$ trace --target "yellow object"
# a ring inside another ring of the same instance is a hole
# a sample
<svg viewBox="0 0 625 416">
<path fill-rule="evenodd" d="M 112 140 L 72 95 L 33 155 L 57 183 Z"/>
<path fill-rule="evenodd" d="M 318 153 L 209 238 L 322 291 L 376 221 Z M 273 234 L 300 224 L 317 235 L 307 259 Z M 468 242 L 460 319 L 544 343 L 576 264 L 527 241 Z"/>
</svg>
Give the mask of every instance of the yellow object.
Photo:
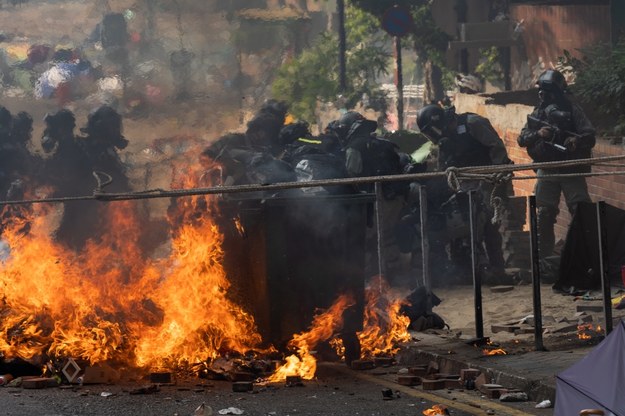
<svg viewBox="0 0 625 416">
<path fill-rule="evenodd" d="M 28 56 L 28 52 L 30 45 L 25 43 L 18 44 L 11 44 L 5 47 L 8 56 L 11 60 L 18 61 L 26 60 Z"/>
<path fill-rule="evenodd" d="M 295 122 L 295 118 L 290 114 L 288 112 L 287 115 L 285 117 L 284 125 L 286 125 L 291 124 Z"/>
<path fill-rule="evenodd" d="M 312 139 L 302 138 L 298 138 L 297 141 L 298 141 L 311 144 L 321 144 L 322 142 L 323 141 Z"/>
<path fill-rule="evenodd" d="M 428 141 L 427 141 L 420 147 L 411 154 L 412 159 L 417 163 L 421 163 L 423 162 L 427 159 L 431 152 L 433 146 L 432 142 Z"/>
<path fill-rule="evenodd" d="M 618 305 L 622 302 L 625 302 L 624 300 L 625 298 L 625 294 L 614 297 L 614 298 L 611 299 L 612 306 L 614 307 Z"/>
</svg>

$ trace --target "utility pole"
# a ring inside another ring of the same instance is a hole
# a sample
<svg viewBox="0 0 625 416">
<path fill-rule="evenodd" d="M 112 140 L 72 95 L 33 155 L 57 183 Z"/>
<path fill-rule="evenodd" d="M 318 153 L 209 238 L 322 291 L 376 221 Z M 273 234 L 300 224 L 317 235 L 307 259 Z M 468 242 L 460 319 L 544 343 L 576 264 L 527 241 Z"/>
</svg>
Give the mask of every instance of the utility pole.
<svg viewBox="0 0 625 416">
<path fill-rule="evenodd" d="M 340 92 L 343 93 L 345 92 L 347 87 L 346 78 L 346 43 L 345 20 L 345 0 L 337 0 L 338 27 L 339 47 L 339 82 Z"/>
<path fill-rule="evenodd" d="M 455 10 L 457 14 L 457 20 L 458 26 L 461 31 L 465 29 L 461 29 L 463 24 L 468 22 L 467 21 L 468 8 L 466 0 L 456 0 Z M 468 51 L 465 47 L 460 50 L 460 72 L 466 74 L 469 72 L 468 65 Z"/>
<path fill-rule="evenodd" d="M 394 37 L 395 48 L 396 68 L 395 79 L 398 97 L 397 102 L 398 126 L 398 130 L 403 130 L 404 113 L 403 96 L 402 53 L 402 48 L 401 37 L 407 35 L 413 27 L 414 23 L 409 9 L 397 6 L 394 6 L 386 10 L 381 20 L 382 28 L 390 35 Z"/>
<path fill-rule="evenodd" d="M 397 101 L 398 125 L 398 130 L 403 130 L 404 122 L 404 112 L 403 79 L 402 50 L 402 45 L 400 36 L 395 36 L 395 48 L 396 68 L 395 79 L 397 92 L 398 96 Z"/>
</svg>

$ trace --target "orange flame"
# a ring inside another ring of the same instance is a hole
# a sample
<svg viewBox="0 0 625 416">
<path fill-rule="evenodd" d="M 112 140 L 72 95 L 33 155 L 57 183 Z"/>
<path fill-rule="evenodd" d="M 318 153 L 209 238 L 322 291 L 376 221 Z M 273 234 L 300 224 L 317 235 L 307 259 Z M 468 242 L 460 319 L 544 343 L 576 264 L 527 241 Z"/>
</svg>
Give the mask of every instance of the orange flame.
<svg viewBox="0 0 625 416">
<path fill-rule="evenodd" d="M 358 335 L 361 347 L 361 358 L 373 357 L 383 355 L 395 354 L 399 349 L 398 343 L 410 341 L 411 337 L 408 331 L 410 323 L 410 318 L 400 314 L 401 307 L 407 304 L 404 296 L 398 292 L 392 290 L 388 284 L 382 277 L 378 276 L 371 281 L 365 292 L 366 302 L 363 329 Z"/>
<path fill-rule="evenodd" d="M 601 334 L 602 329 L 600 325 L 594 327 L 592 323 L 586 323 L 577 326 L 577 333 L 578 339 L 583 340 L 588 340 Z"/>
<path fill-rule="evenodd" d="M 434 405 L 430 408 L 423 411 L 423 415 L 428 416 L 442 416 L 447 415 L 449 414 L 446 407 L 442 405 L 436 404 L 438 405 Z"/>
<path fill-rule="evenodd" d="M 290 356 L 286 358 L 286 363 L 280 367 L 269 377 L 268 381 L 273 382 L 280 382 L 285 380 L 287 376 L 299 376 L 303 379 L 311 380 L 314 376 L 316 371 L 316 358 L 311 354 L 310 350 L 323 341 L 329 340 L 343 325 L 343 312 L 353 304 L 353 300 L 348 295 L 341 295 L 328 310 L 314 317 L 313 322 L 309 331 L 297 334 L 293 338 L 288 344 L 289 348 L 297 350 L 296 354 Z"/>
<path fill-rule="evenodd" d="M 484 356 L 503 355 L 507 355 L 507 353 L 504 349 L 498 348 L 494 348 L 496 349 L 483 349 L 482 351 Z"/>
<path fill-rule="evenodd" d="M 180 220 L 171 241 L 170 256 L 157 259 L 146 258 L 138 244 L 141 228 L 133 202 L 117 202 L 104 205 L 102 215 L 108 226 L 102 235 L 88 243 L 83 252 L 76 253 L 57 244 L 49 237 L 50 219 L 36 206 L 25 210 L 3 229 L 2 239 L 11 252 L 0 264 L 0 355 L 9 358 L 17 357 L 41 363 L 48 358 L 72 357 L 87 360 L 92 364 L 105 361 L 114 361 L 137 367 L 183 367 L 215 357 L 222 351 L 245 352 L 257 346 L 261 340 L 252 317 L 227 297 L 229 284 L 222 266 L 222 236 L 209 214 L 214 211 L 213 199 L 208 197 L 178 198 L 175 217 Z M 192 186 L 207 175 L 183 175 L 180 185 Z M 26 222 L 30 230 L 24 232 Z"/>
<path fill-rule="evenodd" d="M 386 281 L 380 277 L 372 278 L 370 283 L 365 289 L 366 304 L 364 314 L 363 331 L 356 333 L 359 339 L 361 350 L 360 358 L 365 359 L 378 356 L 386 356 L 395 354 L 399 349 L 399 343 L 410 341 L 411 336 L 408 330 L 410 323 L 410 318 L 401 314 L 401 307 L 409 304 L 404 295 L 397 291 L 392 290 Z M 345 349 L 341 339 L 337 338 L 332 340 L 330 344 L 340 357 L 344 357 Z"/>
</svg>

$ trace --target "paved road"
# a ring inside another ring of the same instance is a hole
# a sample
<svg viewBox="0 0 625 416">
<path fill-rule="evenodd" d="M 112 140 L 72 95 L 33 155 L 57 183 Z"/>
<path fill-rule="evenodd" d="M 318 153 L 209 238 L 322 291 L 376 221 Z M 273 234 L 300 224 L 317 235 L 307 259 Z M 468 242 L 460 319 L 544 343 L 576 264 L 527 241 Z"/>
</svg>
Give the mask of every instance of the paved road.
<svg viewBox="0 0 625 416">
<path fill-rule="evenodd" d="M 224 381 L 191 380 L 187 382 L 180 382 L 175 386 L 162 386 L 159 392 L 143 395 L 132 395 L 128 392 L 138 385 L 96 385 L 73 389 L 52 388 L 41 390 L 26 390 L 15 388 L 0 388 L 0 415 L 57 416 L 118 415 L 131 416 L 174 415 L 186 416 L 194 414 L 195 409 L 203 403 L 211 407 L 214 415 L 230 407 L 242 410 L 244 415 L 294 416 L 299 415 L 367 415 L 372 416 L 405 415 L 416 416 L 436 404 L 446 405 L 451 415 L 460 416 L 493 414 L 504 416 L 547 415 L 551 413 L 534 413 L 528 403 L 526 409 L 503 406 L 501 403 L 481 398 L 478 393 L 441 391 L 440 396 L 424 392 L 420 388 L 404 387 L 394 383 L 397 367 L 367 372 L 355 372 L 340 364 L 325 364 L 320 366 L 316 380 L 305 382 L 304 387 L 288 387 L 278 384 L 264 386 L 256 385 L 254 393 L 233 393 L 231 383 Z M 395 394 L 393 400 L 383 400 L 382 390 L 386 388 L 391 388 Z M 102 396 L 102 392 L 113 393 L 107 397 Z M 207 410 L 204 415 L 210 414 Z"/>
</svg>

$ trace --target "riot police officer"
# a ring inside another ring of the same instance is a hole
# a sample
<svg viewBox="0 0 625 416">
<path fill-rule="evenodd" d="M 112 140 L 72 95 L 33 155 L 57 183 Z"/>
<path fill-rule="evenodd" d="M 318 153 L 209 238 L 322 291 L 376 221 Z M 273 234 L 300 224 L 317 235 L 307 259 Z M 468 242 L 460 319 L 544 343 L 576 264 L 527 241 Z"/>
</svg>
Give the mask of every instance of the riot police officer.
<svg viewBox="0 0 625 416">
<path fill-rule="evenodd" d="M 391 141 L 379 138 L 375 134 L 378 125 L 376 121 L 366 119 L 363 115 L 356 111 L 348 111 L 339 118 L 330 128 L 337 136 L 344 152 L 346 173 L 350 177 L 366 177 L 399 174 L 403 173 L 398 147 Z M 377 199 L 378 214 L 375 218 L 380 221 L 376 224 L 377 233 L 371 233 L 368 237 L 369 253 L 375 253 L 368 257 L 371 275 L 378 274 L 379 267 L 392 286 L 405 285 L 406 275 L 404 263 L 395 233 L 396 226 L 405 203 L 405 196 L 409 186 L 403 181 L 381 183 L 381 189 L 382 197 Z M 358 191 L 365 192 L 374 192 L 374 183 L 357 184 Z M 374 248 L 375 243 L 379 243 L 381 253 L 376 252 Z M 374 264 L 373 259 L 377 258 L 379 254 L 378 265 Z"/>
<path fill-rule="evenodd" d="M 444 170 L 450 167 L 460 167 L 498 165 L 511 163 L 504 144 L 487 118 L 471 113 L 456 114 L 454 107 L 444 109 L 437 105 L 427 105 L 418 112 L 417 123 L 420 130 L 431 141 L 438 146 L 438 162 L 439 170 Z M 493 185 L 484 181 L 468 184 L 477 191 L 476 198 L 484 217 L 480 223 L 479 235 L 483 238 L 484 246 L 488 259 L 488 267 L 482 269 L 485 278 L 495 281 L 505 277 L 504 263 L 502 248 L 502 239 L 497 224 L 493 224 L 491 220 L 494 214 L 490 201 Z M 509 183 L 505 186 L 497 188 L 498 195 L 504 202 L 512 191 Z M 460 193 L 457 197 L 466 204 L 466 200 Z"/>
<path fill-rule="evenodd" d="M 376 121 L 366 119 L 363 115 L 355 111 L 348 111 L 340 117 L 333 127 L 337 134 L 344 150 L 347 173 L 351 177 L 361 177 L 400 174 L 402 170 L 398 147 L 390 141 L 376 137 L 374 133 L 378 126 Z M 397 184 L 387 183 L 383 186 L 385 197 L 391 199 L 401 192 L 397 189 Z M 361 190 L 370 192 L 373 188 L 371 184 L 360 185 Z"/>
<path fill-rule="evenodd" d="M 567 83 L 561 72 L 554 70 L 546 70 L 539 77 L 537 81 L 539 104 L 528 117 L 528 121 L 517 140 L 519 145 L 526 148 L 529 156 L 536 162 L 582 159 L 591 158 L 591 150 L 595 144 L 595 130 L 581 108 L 567 98 Z M 561 168 L 538 169 L 535 193 L 538 211 L 539 247 L 542 256 L 546 257 L 552 254 L 555 244 L 554 227 L 559 210 L 560 196 L 563 192 L 569 212 L 573 215 L 579 202 L 591 202 L 586 183 L 585 177 L 550 177 L 550 175 L 577 173 L 588 173 L 591 169 L 590 164 Z"/>
</svg>

